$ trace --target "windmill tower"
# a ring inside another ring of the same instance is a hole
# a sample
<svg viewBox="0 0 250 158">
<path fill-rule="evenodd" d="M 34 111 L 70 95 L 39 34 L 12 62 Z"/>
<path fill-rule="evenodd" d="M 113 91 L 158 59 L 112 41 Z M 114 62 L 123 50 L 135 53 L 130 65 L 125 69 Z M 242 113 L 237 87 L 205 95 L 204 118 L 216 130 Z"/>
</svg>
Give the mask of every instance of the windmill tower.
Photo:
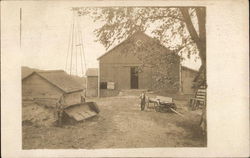
<svg viewBox="0 0 250 158">
<path fill-rule="evenodd" d="M 67 72 L 71 75 L 77 75 L 83 77 L 86 72 L 87 67 L 86 66 L 86 61 L 84 51 L 82 36 L 81 26 L 79 20 L 79 15 L 77 15 L 77 12 L 73 7 L 72 12 L 72 21 L 71 30 L 69 35 L 69 39 L 67 55 L 66 59 L 65 70 Z"/>
</svg>

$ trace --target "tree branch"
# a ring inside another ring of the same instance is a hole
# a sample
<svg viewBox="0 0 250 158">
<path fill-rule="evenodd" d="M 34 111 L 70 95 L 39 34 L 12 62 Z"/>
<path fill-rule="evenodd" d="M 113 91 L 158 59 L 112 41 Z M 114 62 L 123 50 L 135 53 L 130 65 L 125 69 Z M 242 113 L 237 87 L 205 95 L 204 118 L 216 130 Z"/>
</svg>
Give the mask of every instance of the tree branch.
<svg viewBox="0 0 250 158">
<path fill-rule="evenodd" d="M 180 8 L 180 10 L 183 16 L 183 19 L 186 24 L 186 25 L 191 37 L 196 43 L 200 41 L 199 37 L 195 29 L 190 17 L 188 10 L 188 8 Z"/>
</svg>

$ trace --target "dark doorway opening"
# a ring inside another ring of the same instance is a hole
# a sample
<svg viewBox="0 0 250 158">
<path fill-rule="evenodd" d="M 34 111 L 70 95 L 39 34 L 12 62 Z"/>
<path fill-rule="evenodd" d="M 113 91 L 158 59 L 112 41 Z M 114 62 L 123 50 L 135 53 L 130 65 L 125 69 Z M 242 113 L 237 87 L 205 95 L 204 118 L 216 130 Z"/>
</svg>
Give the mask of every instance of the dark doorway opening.
<svg viewBox="0 0 250 158">
<path fill-rule="evenodd" d="M 138 89 L 138 67 L 131 67 L 130 71 L 131 75 L 131 89 Z"/>
</svg>

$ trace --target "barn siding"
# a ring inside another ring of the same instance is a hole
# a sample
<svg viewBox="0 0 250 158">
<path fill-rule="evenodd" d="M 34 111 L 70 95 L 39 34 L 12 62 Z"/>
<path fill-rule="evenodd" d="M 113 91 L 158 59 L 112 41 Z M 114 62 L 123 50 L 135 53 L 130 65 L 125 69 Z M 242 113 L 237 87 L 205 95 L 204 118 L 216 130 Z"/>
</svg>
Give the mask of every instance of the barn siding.
<svg viewBox="0 0 250 158">
<path fill-rule="evenodd" d="M 142 72 L 139 73 L 139 89 L 152 89 L 152 81 L 153 83 L 152 76 L 152 69 L 148 68 L 143 68 Z"/>
<path fill-rule="evenodd" d="M 136 64 L 141 63 L 135 56 L 133 53 L 124 51 L 125 50 L 129 47 L 131 47 L 130 43 L 125 43 L 127 42 L 123 43 L 122 43 L 117 46 L 109 52 L 105 54 L 100 58 L 99 59 L 100 63 L 107 63 L 116 64 L 114 63 L 121 64 Z M 152 39 L 146 36 L 144 35 L 146 34 L 138 34 L 134 37 L 133 41 L 139 40 L 146 41 L 150 39 L 152 40 Z M 121 53 L 124 52 L 126 53 Z"/>
<path fill-rule="evenodd" d="M 182 88 L 182 92 L 185 94 L 192 94 L 194 93 L 194 89 L 192 88 L 193 84 L 193 81 L 195 77 L 197 74 L 197 72 L 190 70 L 186 68 L 182 68 L 181 73 L 182 73 L 181 78 Z"/>
<path fill-rule="evenodd" d="M 65 96 L 65 101 L 67 105 L 72 105 L 81 103 L 81 97 L 82 91 L 77 91 L 79 92 L 67 93 Z"/>
<path fill-rule="evenodd" d="M 113 96 L 118 94 L 120 89 L 129 89 L 130 87 L 130 80 L 128 79 L 130 76 L 130 68 L 125 66 L 123 65 L 125 64 L 114 64 L 104 63 L 100 64 L 100 82 L 114 82 L 115 84 L 115 90 L 103 89 L 100 90 L 100 94 L 102 97 L 109 96 Z"/>
<path fill-rule="evenodd" d="M 87 76 L 87 87 L 86 96 L 89 97 L 97 97 L 98 93 L 98 77 L 96 76 Z"/>
<path fill-rule="evenodd" d="M 47 81 L 42 78 L 38 75 L 36 74 L 34 74 L 23 80 L 22 81 L 22 93 L 23 97 L 40 98 L 59 98 L 63 92 L 63 91 L 51 84 Z"/>
<path fill-rule="evenodd" d="M 130 68 L 134 66 L 136 66 L 136 64 L 109 64 L 103 63 L 101 64 L 100 65 L 100 82 L 114 82 L 115 84 L 115 89 L 113 90 L 109 90 L 101 89 L 100 93 L 102 97 L 103 96 L 109 96 L 117 95 L 121 89 L 122 90 L 131 89 L 130 72 Z M 153 83 L 154 82 L 152 78 L 152 72 L 153 70 L 149 68 L 144 68 L 142 72 L 139 72 L 138 82 L 139 86 L 139 89 L 154 89 L 152 82 Z"/>
</svg>

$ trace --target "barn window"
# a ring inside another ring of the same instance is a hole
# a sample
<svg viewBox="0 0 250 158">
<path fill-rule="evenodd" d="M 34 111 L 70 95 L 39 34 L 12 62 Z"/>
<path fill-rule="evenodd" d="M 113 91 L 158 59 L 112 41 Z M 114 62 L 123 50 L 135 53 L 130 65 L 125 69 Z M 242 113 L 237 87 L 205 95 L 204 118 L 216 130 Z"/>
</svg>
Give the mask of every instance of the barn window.
<svg viewBox="0 0 250 158">
<path fill-rule="evenodd" d="M 107 89 L 107 82 L 100 82 L 100 89 Z"/>
</svg>

